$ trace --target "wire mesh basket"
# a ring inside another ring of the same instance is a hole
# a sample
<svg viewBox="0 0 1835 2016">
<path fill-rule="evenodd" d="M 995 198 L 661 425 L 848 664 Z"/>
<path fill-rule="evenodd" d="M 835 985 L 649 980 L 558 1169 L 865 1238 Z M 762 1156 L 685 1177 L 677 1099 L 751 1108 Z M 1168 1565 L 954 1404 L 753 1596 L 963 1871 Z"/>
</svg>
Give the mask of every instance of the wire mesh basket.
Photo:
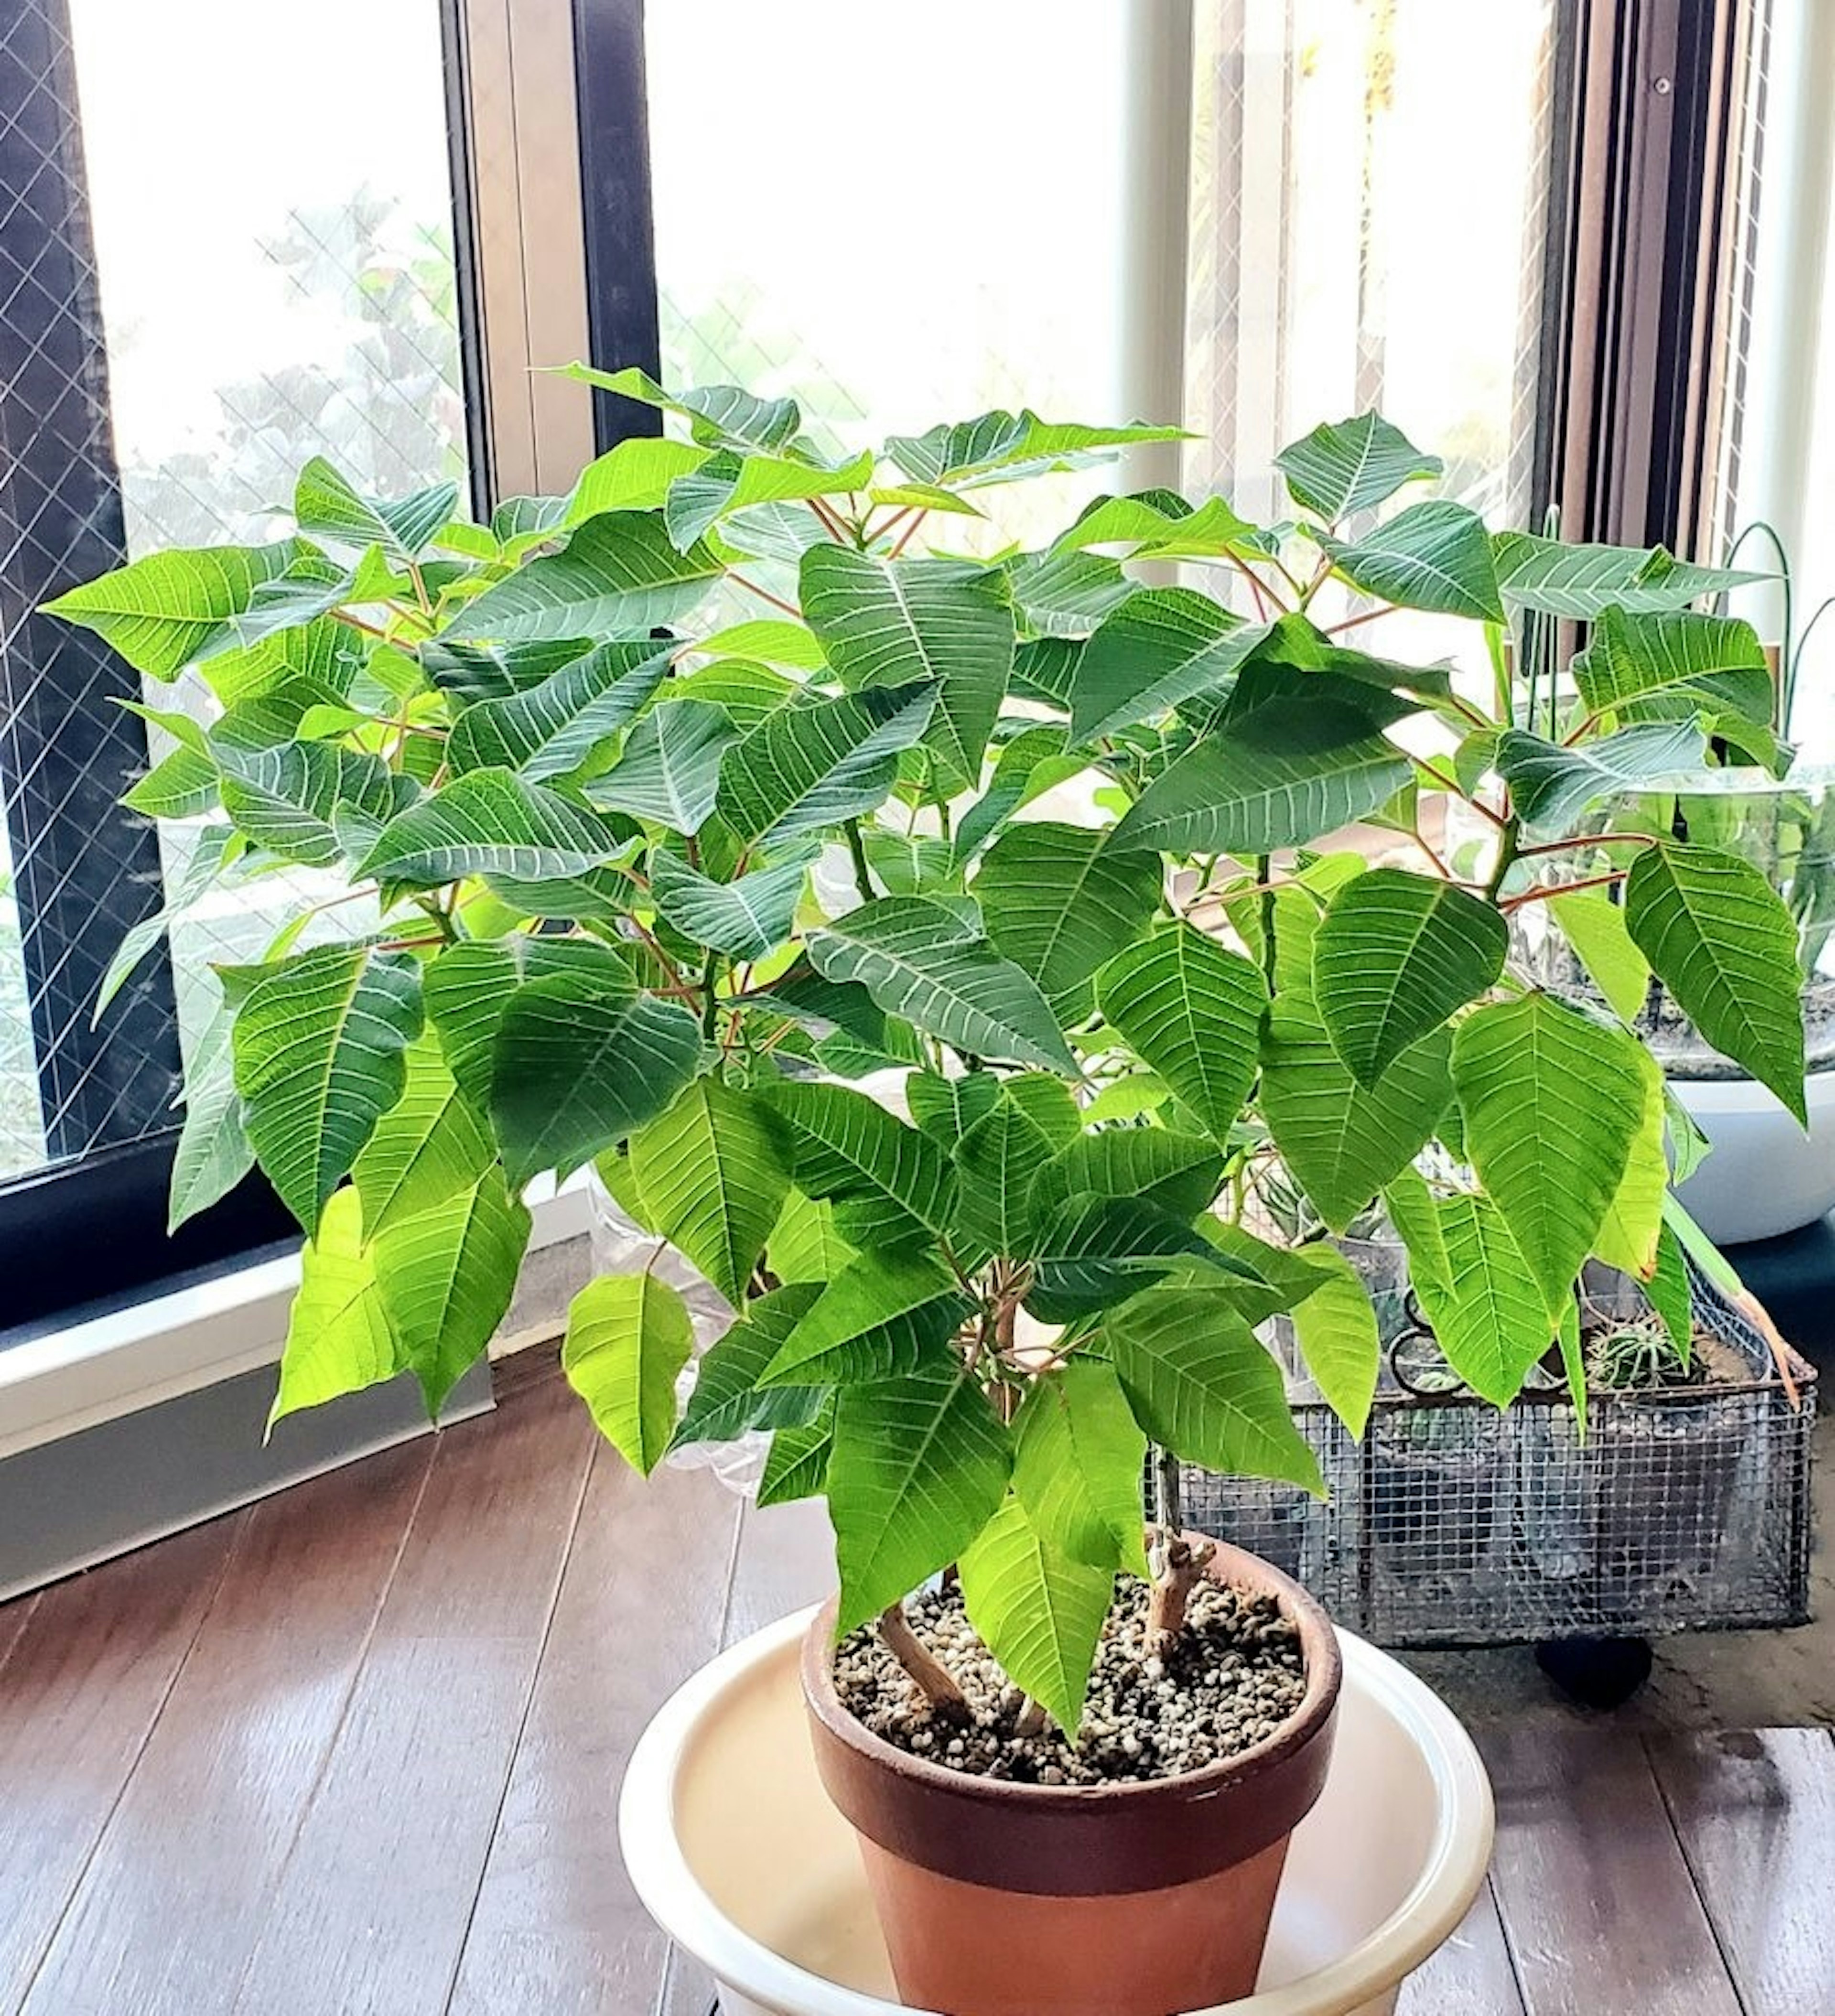
<svg viewBox="0 0 1835 2016">
<path fill-rule="evenodd" d="M 1310 1588 L 1337 1621 L 1387 1647 L 1421 1648 L 1801 1624 L 1807 1620 L 1815 1371 L 1793 1355 L 1795 1406 L 1762 1336 L 1704 1279 L 1693 1281 L 1696 1320 L 1734 1354 L 1749 1376 L 1695 1386 L 1593 1395 L 1583 1436 L 1564 1385 L 1531 1388 L 1502 1411 L 1466 1391 L 1410 1392 L 1387 1373 L 1360 1445 L 1304 1381 L 1293 1390 L 1296 1421 L 1317 1456 L 1329 1489 L 1324 1501 L 1290 1486 L 1183 1469 L 1184 1523 L 1265 1556 Z"/>
</svg>

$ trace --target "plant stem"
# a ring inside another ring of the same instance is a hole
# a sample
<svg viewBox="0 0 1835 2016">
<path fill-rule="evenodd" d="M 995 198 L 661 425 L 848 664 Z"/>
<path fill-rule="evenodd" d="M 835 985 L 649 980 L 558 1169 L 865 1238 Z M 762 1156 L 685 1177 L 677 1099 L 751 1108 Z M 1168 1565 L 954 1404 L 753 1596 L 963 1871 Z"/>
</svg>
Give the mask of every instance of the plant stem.
<svg viewBox="0 0 1835 2016">
<path fill-rule="evenodd" d="M 863 903 L 873 902 L 875 894 L 859 823 L 857 818 L 845 821 L 846 833 L 857 885 Z"/>
<path fill-rule="evenodd" d="M 894 1604 L 881 1614 L 876 1627 L 882 1642 L 924 1698 L 932 1714 L 943 1719 L 966 1725 L 970 1719 L 967 1701 L 955 1678 L 917 1638 L 901 1604 Z"/>
<path fill-rule="evenodd" d="M 711 1041 L 716 1036 L 718 1024 L 718 998 L 716 988 L 718 956 L 718 952 L 709 951 L 704 967 L 701 982 L 704 994 L 703 1012 L 703 1033 Z"/>
<path fill-rule="evenodd" d="M 1275 991 L 1276 953 L 1275 888 L 1271 885 L 1272 855 L 1264 853 L 1256 857 L 1255 877 L 1261 888 L 1259 908 L 1262 939 L 1262 959 L 1264 977 L 1271 996 Z"/>
<path fill-rule="evenodd" d="M 734 571 L 729 570 L 727 577 L 736 585 L 747 589 L 790 617 L 799 621 L 802 620 L 802 612 L 796 605 L 783 599 Z"/>
<path fill-rule="evenodd" d="M 1502 828 L 1497 858 L 1485 891 L 1488 898 L 1495 901 L 1509 870 L 1517 859 L 1521 836 L 1520 820 L 1513 817 L 1501 823 Z"/>
<path fill-rule="evenodd" d="M 1552 899 L 1581 891 L 1614 885 L 1624 880 L 1631 871 L 1628 869 L 1565 884 L 1540 886 L 1502 902 L 1499 907 L 1509 913 L 1532 902 Z"/>
<path fill-rule="evenodd" d="M 1374 610 L 1366 611 L 1329 627 L 1324 633 L 1329 636 L 1334 636 L 1373 621 L 1393 613 L 1391 607 L 1386 605 Z"/>
<path fill-rule="evenodd" d="M 1203 1578 L 1204 1568 L 1214 1550 L 1208 1541 L 1193 1544 L 1179 1532 L 1162 1533 L 1163 1558 L 1150 1593 L 1146 1643 L 1149 1653 L 1162 1657 L 1172 1646 L 1184 1628 L 1190 1597 Z"/>
<path fill-rule="evenodd" d="M 1553 841 L 1517 848 L 1517 858 L 1520 859 L 1587 848 L 1615 844 L 1654 844 L 1653 837 L 1645 833 L 1607 832 L 1589 835 L 1577 835 Z"/>
<path fill-rule="evenodd" d="M 1450 778 L 1425 758 L 1417 756 L 1414 759 L 1418 770 L 1451 795 L 1459 798 L 1480 815 L 1501 829 L 1508 823 L 1502 815 L 1462 790 L 1455 779 Z"/>
<path fill-rule="evenodd" d="M 888 557 L 895 560 L 901 556 L 908 545 L 920 527 L 928 514 L 927 509 L 919 508 L 909 526 L 905 529 L 891 549 Z"/>
</svg>

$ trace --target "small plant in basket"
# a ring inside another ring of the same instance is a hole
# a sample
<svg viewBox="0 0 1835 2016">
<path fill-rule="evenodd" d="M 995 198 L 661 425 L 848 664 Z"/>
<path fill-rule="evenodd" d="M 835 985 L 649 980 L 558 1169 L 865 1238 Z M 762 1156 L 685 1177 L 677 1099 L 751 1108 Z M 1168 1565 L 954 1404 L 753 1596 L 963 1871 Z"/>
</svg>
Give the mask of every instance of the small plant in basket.
<svg viewBox="0 0 1835 2016">
<path fill-rule="evenodd" d="M 194 1051 L 174 1215 L 204 1207 L 257 1161 L 308 1237 L 275 1416 L 409 1370 L 436 1407 L 502 1317 L 529 1231 L 527 1186 L 595 1162 L 625 1209 L 707 1276 L 734 1311 L 682 1402 L 693 1335 L 682 1298 L 651 1272 L 595 1280 L 573 1306 L 564 1364 L 605 1434 L 642 1471 L 685 1442 L 768 1431 L 763 1498 L 826 1497 L 840 1593 L 811 1672 L 832 1787 L 870 1835 L 903 1770 L 1007 1793 L 1121 1783 L 1145 1795 L 1276 1750 L 1297 1773 L 1286 1826 L 1318 1790 L 1337 1673 L 1329 1632 L 1292 1586 L 1142 1516 L 1147 1455 L 1319 1485 L 1258 1325 L 1286 1312 L 1318 1386 L 1357 1431 L 1376 1379 L 1376 1322 L 1359 1280 L 1323 1239 L 1381 1198 L 1407 1244 L 1416 1294 L 1459 1375 L 1502 1405 L 1556 1339 L 1579 1378 L 1574 1282 L 1590 1255 L 1637 1273 L 1672 1327 L 1688 1322 L 1681 1222 L 1667 1209 L 1664 1082 L 1631 1030 L 1625 974 L 1649 963 L 1709 1039 L 1803 1111 L 1794 927 L 1763 876 L 1718 849 L 1650 833 L 1577 835 L 1599 797 L 1706 764 L 1709 738 L 1752 710 L 1753 633 L 1696 606 L 1735 577 L 1649 553 L 1495 534 L 1455 501 L 1394 502 L 1439 466 L 1373 415 L 1321 427 L 1281 454 L 1293 518 L 1273 527 L 1164 491 L 1102 497 L 1042 545 L 999 544 L 1000 487 L 1167 430 L 1063 425 L 999 412 L 839 459 L 818 451 L 790 401 L 580 373 L 671 415 L 677 432 L 613 448 L 563 497 L 510 499 L 485 526 L 455 519 L 452 488 L 379 502 L 317 461 L 300 475 L 292 527 L 266 545 L 160 553 L 59 599 L 157 682 L 197 668 L 209 718 L 149 708 L 176 742 L 131 800 L 194 830 L 188 904 L 300 870 L 298 905 L 263 959 L 221 971 L 221 1023 Z M 1385 657 L 1373 619 L 1395 607 L 1470 620 L 1490 648 L 1489 689 L 1467 693 L 1448 665 Z M 1511 916 L 1542 904 L 1602 984 L 1608 1011 L 1571 1006 L 1511 969 Z M 1506 644 L 1530 617 L 1586 623 L 1587 648 L 1539 691 L 1511 678 Z M 1277 1162 L 1305 1200 L 1297 1244 L 1252 1231 L 1258 1185 Z M 1481 859 L 1455 868 L 1430 837 L 1438 795 L 1458 796 L 1490 837 Z M 1258 1930 L 1224 1978 L 1123 1992 L 1211 2001 L 1253 1976 Z M 1386 866 L 1322 843 L 1360 820 L 1394 844 Z M 1545 886 L 1542 869 L 1582 843 L 1603 865 L 1581 885 Z M 1232 1882 L 1255 1828 L 1189 1866 Z M 909 1993 L 945 1992 L 894 1932 Z M 898 1111 L 848 1081 L 902 1072 Z M 1250 1706 L 1215 1681 L 1222 1654 L 1251 1676 Z M 1142 585 L 1139 563 L 1182 564 L 1187 585 Z M 1187 1740 L 1192 1697 L 1215 1701 L 1202 1742 Z"/>
</svg>

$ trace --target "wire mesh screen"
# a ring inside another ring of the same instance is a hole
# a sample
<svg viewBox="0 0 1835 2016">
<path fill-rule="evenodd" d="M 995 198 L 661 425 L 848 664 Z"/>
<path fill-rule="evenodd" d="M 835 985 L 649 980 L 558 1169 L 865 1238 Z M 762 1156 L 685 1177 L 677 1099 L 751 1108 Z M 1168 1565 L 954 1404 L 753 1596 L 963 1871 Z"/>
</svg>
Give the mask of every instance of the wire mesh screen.
<svg viewBox="0 0 1835 2016">
<path fill-rule="evenodd" d="M 1380 1392 L 1361 1446 L 1315 1395 L 1297 1391 L 1297 1417 L 1329 1486 L 1324 1502 L 1293 1488 L 1187 1470 L 1182 1478 L 1186 1523 L 1268 1557 L 1312 1589 L 1337 1621 L 1392 1647 L 1424 1647 L 1801 1623 L 1808 1616 L 1810 1461 L 1815 1402 L 1815 1373 L 1801 1363 L 1794 1369 L 1801 1404 L 1794 1407 L 1762 1340 L 1741 1316 L 1697 1282 L 1697 1319 L 1735 1353 L 1750 1375 L 1743 1381 L 1593 1397 L 1583 1438 L 1572 1404 L 1554 1392 L 1531 1393 L 1504 1411 L 1462 1393 L 1422 1399 L 1394 1388 Z"/>
<path fill-rule="evenodd" d="M 94 1027 L 98 988 L 128 927 L 164 909 L 204 833 L 209 815 L 162 830 L 115 808 L 121 791 L 173 744 L 121 706 L 143 700 L 208 722 L 217 709 L 196 679 L 148 688 L 94 638 L 35 614 L 36 605 L 77 581 L 167 545 L 256 542 L 273 535 L 301 463 L 323 453 L 367 492 L 387 496 L 463 473 L 464 446 L 439 0 L 372 8 L 360 0 L 323 0 L 306 38 L 290 14 L 230 0 L 20 0 L 0 12 L 0 1181 L 175 1126 L 181 1052 L 197 1044 L 218 1003 L 211 962 L 260 959 L 299 885 L 273 880 L 194 905 Z M 158 106 L 158 144 L 149 142 L 149 106 Z"/>
</svg>

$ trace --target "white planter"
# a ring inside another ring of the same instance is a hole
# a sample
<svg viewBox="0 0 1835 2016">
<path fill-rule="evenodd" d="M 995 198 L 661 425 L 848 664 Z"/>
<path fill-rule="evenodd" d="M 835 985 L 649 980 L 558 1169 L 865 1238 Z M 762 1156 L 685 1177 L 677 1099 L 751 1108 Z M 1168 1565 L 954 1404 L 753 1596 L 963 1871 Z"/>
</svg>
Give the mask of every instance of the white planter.
<svg viewBox="0 0 1835 2016">
<path fill-rule="evenodd" d="M 723 2016 L 898 2016 L 852 1833 L 829 1802 L 815 1775 L 796 1667 L 808 1611 L 764 1630 L 713 1661 L 679 1690 L 651 1722 L 634 1754 L 620 1803 L 621 1843 L 632 1882 L 652 1917 L 720 1980 Z M 1346 1667 L 1333 1772 L 1320 1802 L 1295 1834 L 1258 1993 L 1229 2006 L 1231 2016 L 1389 2016 L 1401 1981 L 1455 1931 L 1484 1880 L 1493 1834 L 1491 1789 L 1473 1745 L 1449 1710 L 1400 1665 L 1351 1634 L 1341 1633 Z"/>
<path fill-rule="evenodd" d="M 1835 1206 L 1835 1071 L 1822 1071 L 1806 1080 L 1810 1126 L 1807 1136 L 1771 1092 L 1750 1078 L 1670 1080 L 1672 1089 L 1708 1139 L 1713 1151 L 1676 1193 L 1685 1208 L 1716 1244 L 1733 1244 L 1776 1236 L 1807 1226 Z"/>
</svg>

